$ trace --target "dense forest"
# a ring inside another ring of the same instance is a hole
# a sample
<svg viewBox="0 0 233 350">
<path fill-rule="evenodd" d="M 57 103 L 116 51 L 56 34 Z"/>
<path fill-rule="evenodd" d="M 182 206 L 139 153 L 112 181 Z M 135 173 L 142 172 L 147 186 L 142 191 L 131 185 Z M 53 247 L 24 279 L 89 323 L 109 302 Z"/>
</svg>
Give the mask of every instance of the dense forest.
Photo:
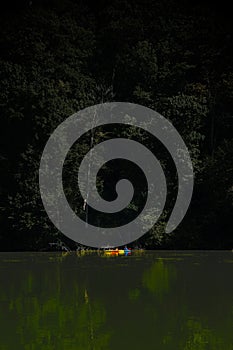
<svg viewBox="0 0 233 350">
<path fill-rule="evenodd" d="M 195 183 L 192 202 L 182 223 L 170 234 L 165 233 L 164 227 L 177 195 L 176 175 L 173 164 L 160 146 L 149 135 L 139 135 L 135 128 L 118 129 L 116 137 L 124 136 L 144 143 L 154 151 L 163 164 L 169 184 L 169 196 L 164 213 L 157 224 L 135 244 L 151 249 L 233 249 L 233 232 L 231 220 L 233 209 L 233 21 L 226 8 L 222 10 L 215 5 L 207 5 L 196 2 L 157 0 L 125 0 L 101 1 L 61 0 L 35 1 L 18 1 L 16 6 L 9 2 L 2 7 L 0 25 L 0 114 L 1 118 L 0 141 L 0 199 L 0 250 L 40 250 L 50 242 L 63 241 L 73 249 L 75 244 L 58 231 L 50 221 L 43 207 L 38 186 L 38 174 L 40 158 L 46 141 L 53 131 L 65 118 L 82 109 L 101 102 L 125 101 L 142 105 L 157 111 L 170 120 L 184 140 L 190 152 L 195 174 Z M 72 148 L 66 161 L 64 173 L 64 189 L 71 205 L 77 213 L 81 213 L 83 203 L 79 192 L 75 192 L 77 181 L 75 169 L 79 161 L 90 147 L 90 136 L 88 132 L 83 139 Z M 100 190 L 105 198 L 113 198 L 111 183 L 106 187 L 104 177 L 113 184 L 126 173 L 132 180 L 136 187 L 143 183 L 143 175 L 132 165 L 122 164 L 109 164 L 99 182 Z M 116 223 L 135 215 L 141 204 L 141 199 L 136 198 L 134 204 L 120 217 L 115 217 Z M 114 136 L 111 130 L 100 128 L 95 131 L 95 144 Z"/>
</svg>

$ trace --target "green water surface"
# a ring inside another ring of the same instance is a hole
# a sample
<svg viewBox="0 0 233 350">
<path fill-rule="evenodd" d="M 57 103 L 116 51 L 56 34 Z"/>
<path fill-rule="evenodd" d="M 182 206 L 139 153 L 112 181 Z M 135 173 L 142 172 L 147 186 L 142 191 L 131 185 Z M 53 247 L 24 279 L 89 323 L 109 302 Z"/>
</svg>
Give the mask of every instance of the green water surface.
<svg viewBox="0 0 233 350">
<path fill-rule="evenodd" d="M 95 254 L 84 255 L 55 253 L 0 253 L 0 350 L 106 350 L 124 349 L 147 350 L 153 349 L 164 350 L 233 350 L 233 252 L 160 252 L 141 253 L 126 257 L 106 257 Z"/>
</svg>

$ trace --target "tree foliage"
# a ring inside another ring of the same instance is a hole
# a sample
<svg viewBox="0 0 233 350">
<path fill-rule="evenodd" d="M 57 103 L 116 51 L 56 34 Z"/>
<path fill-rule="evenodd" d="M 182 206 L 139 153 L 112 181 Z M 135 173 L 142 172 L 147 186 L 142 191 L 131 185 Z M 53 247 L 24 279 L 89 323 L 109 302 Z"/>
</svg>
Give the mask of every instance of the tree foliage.
<svg viewBox="0 0 233 350">
<path fill-rule="evenodd" d="M 171 200 L 158 224 L 137 243 L 152 248 L 232 248 L 231 214 L 233 207 L 233 184 L 232 180 L 233 148 L 232 140 L 233 124 L 232 21 L 217 11 L 197 4 L 191 7 L 184 2 L 171 1 L 169 7 L 166 1 L 161 0 L 155 4 L 152 0 L 133 2 L 116 0 L 111 3 L 101 1 L 97 3 L 63 0 L 57 1 L 21 3 L 15 10 L 6 9 L 1 16 L 0 100 L 1 130 L 1 147 L 0 151 L 1 183 L 0 221 L 3 229 L 0 235 L 1 249 L 40 249 L 49 241 L 63 236 L 51 225 L 42 205 L 38 187 L 38 168 L 43 147 L 50 134 L 66 117 L 79 110 L 94 104 L 107 101 L 126 101 L 141 104 L 156 110 L 170 120 L 180 133 L 189 148 L 195 171 L 195 187 L 193 200 L 185 220 L 171 236 L 164 233 L 164 227 L 175 200 L 176 179 L 174 170 L 163 150 L 157 148 L 163 167 L 167 167 L 167 181 L 171 190 Z M 90 148 L 90 135 L 86 135 L 81 143 L 72 149 L 66 162 L 65 177 L 65 191 L 76 212 L 81 212 L 82 199 L 78 193 L 71 197 L 78 180 L 74 171 L 83 154 Z M 114 136 L 123 136 L 142 141 L 156 151 L 157 145 L 148 135 L 138 135 L 137 130 L 130 128 Z M 121 178 L 124 173 L 124 165 L 121 171 L 116 165 L 105 169 L 108 178 Z M 95 144 L 113 136 L 108 130 L 98 129 L 95 134 Z M 111 199 L 110 189 L 104 189 L 106 183 L 100 179 L 98 184 L 101 194 Z M 125 219 L 141 206 L 136 200 L 131 206 L 131 214 L 125 211 Z M 138 175 L 134 185 L 140 185 L 142 178 Z"/>
</svg>

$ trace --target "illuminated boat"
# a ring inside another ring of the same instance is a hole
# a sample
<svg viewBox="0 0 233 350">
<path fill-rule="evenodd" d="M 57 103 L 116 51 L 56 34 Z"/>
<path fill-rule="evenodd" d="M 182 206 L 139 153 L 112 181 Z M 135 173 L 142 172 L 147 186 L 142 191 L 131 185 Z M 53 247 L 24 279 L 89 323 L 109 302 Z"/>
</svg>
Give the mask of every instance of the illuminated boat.
<svg viewBox="0 0 233 350">
<path fill-rule="evenodd" d="M 131 249 L 127 249 L 129 248 L 125 249 L 110 249 L 104 250 L 104 254 L 107 255 L 113 256 L 116 255 L 116 256 L 121 255 L 131 255 L 131 251 L 132 253 Z"/>
</svg>

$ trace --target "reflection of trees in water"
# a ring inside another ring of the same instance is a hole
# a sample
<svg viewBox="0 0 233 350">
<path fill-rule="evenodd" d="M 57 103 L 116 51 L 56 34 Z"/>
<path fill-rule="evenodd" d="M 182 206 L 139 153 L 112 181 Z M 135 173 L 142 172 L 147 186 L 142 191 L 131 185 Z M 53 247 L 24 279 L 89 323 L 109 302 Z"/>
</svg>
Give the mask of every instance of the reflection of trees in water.
<svg viewBox="0 0 233 350">
<path fill-rule="evenodd" d="M 175 349 L 190 350 L 233 350 L 232 323 L 232 316 L 229 311 L 228 317 L 226 317 L 223 325 L 221 321 L 213 326 L 211 313 L 206 313 L 206 309 L 201 313 L 199 309 L 193 316 L 193 301 L 182 286 L 177 285 L 180 281 L 178 277 L 179 271 L 174 264 L 165 259 L 158 259 L 142 274 L 142 287 L 130 289 L 128 297 L 135 307 L 143 304 L 140 314 L 145 314 L 145 318 L 148 322 L 148 327 L 145 331 L 153 332 L 153 336 L 149 335 L 147 339 L 153 338 L 158 349 L 164 349 L 171 350 Z M 149 291 L 149 296 L 145 291 Z M 149 323 L 153 323 L 152 327 Z"/>
<path fill-rule="evenodd" d="M 185 341 L 181 344 L 182 349 L 187 350 L 210 350 L 208 349 L 215 350 L 232 350 L 233 346 L 226 338 L 221 336 L 212 330 L 205 327 L 200 320 L 195 320 L 191 319 L 187 321 L 185 330 L 187 333 Z"/>
<path fill-rule="evenodd" d="M 218 309 L 223 308 L 224 319 L 217 320 L 219 313 L 214 317 L 217 307 L 212 313 L 210 308 L 229 282 L 222 281 L 222 289 L 215 294 L 216 290 L 206 287 L 212 280 L 208 279 L 207 284 L 203 284 L 200 289 L 194 289 L 197 283 L 204 283 L 201 275 L 206 278 L 208 270 L 196 268 L 177 258 L 157 258 L 148 264 L 147 255 L 140 262 L 133 257 L 120 259 L 104 259 L 88 257 L 78 258 L 70 255 L 64 256 L 51 255 L 51 259 L 46 254 L 46 258 L 38 259 L 30 265 L 30 258 L 25 264 L 18 262 L 9 264 L 5 271 L 1 264 L 0 277 L 0 350 L 92 350 L 117 349 L 120 340 L 122 344 L 128 344 L 129 349 L 190 350 L 232 350 L 232 310 L 230 304 L 227 311 L 226 306 L 230 299 L 228 294 L 225 301 L 219 303 Z M 213 302 L 208 303 L 208 291 L 213 293 Z M 201 292 L 206 289 L 205 295 Z M 197 294 L 196 299 L 192 298 Z M 187 276 L 191 276 L 187 281 Z"/>
<path fill-rule="evenodd" d="M 92 300 L 89 294 L 88 289 L 84 286 L 79 286 L 75 279 L 69 284 L 63 285 L 62 277 L 58 268 L 55 277 L 45 273 L 43 286 L 38 287 L 38 276 L 29 271 L 25 274 L 19 285 L 9 290 L 9 296 L 0 292 L 0 299 L 6 301 L 8 305 L 5 313 L 11 318 L 18 321 L 11 324 L 11 331 L 13 339 L 13 343 L 18 345 L 16 349 L 35 350 L 67 350 L 91 350 L 108 349 L 110 334 L 104 328 L 106 321 L 106 316 L 104 305 L 96 300 Z M 3 338 L 0 343 L 0 349 L 8 350 L 12 350 L 12 342 L 9 338 L 5 340 Z M 0 315 L 0 328 L 4 330 L 4 319 Z"/>
<path fill-rule="evenodd" d="M 160 297 L 161 297 L 165 294 L 169 293 L 171 288 L 171 283 L 174 281 L 175 277 L 175 269 L 171 265 L 169 266 L 164 263 L 162 259 L 159 259 L 144 273 L 143 278 L 143 286 L 151 292 L 156 295 Z"/>
</svg>

